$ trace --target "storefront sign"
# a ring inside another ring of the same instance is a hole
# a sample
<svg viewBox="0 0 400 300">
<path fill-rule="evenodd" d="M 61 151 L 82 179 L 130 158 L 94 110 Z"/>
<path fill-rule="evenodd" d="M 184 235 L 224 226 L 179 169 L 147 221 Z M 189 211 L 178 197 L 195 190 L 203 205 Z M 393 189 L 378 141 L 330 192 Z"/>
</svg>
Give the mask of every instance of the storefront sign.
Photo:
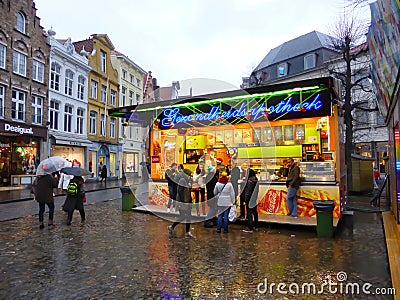
<svg viewBox="0 0 400 300">
<path fill-rule="evenodd" d="M 152 163 L 159 163 L 160 161 L 160 156 L 152 156 Z"/>
<path fill-rule="evenodd" d="M 19 126 L 13 126 L 7 123 L 5 123 L 4 126 L 4 130 L 10 132 L 14 132 L 18 133 L 22 135 L 23 134 L 29 134 L 33 135 L 33 131 L 32 127 L 26 128 L 28 127 L 22 127 L 18 125 Z"/>
<path fill-rule="evenodd" d="M 216 104 L 211 106 L 206 104 L 192 109 L 188 103 L 188 107 L 171 107 L 164 109 L 160 116 L 160 122 L 159 126 L 162 130 L 173 126 L 180 127 L 187 125 L 190 126 L 207 125 L 211 122 L 219 121 L 223 120 L 229 123 L 252 122 L 271 120 L 269 121 L 278 120 L 330 115 L 331 111 L 331 103 L 328 90 L 319 92 L 300 95 L 298 94 L 270 97 L 269 99 L 261 98 L 256 101 L 251 98 L 227 105 Z"/>
</svg>

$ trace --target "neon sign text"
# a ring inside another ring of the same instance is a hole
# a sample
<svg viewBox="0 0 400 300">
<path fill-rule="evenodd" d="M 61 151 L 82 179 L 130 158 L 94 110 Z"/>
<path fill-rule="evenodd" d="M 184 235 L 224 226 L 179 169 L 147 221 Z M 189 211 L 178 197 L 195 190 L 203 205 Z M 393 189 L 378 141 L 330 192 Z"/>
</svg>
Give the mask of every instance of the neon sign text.
<svg viewBox="0 0 400 300">
<path fill-rule="evenodd" d="M 164 118 L 163 116 L 160 121 L 162 126 L 169 127 L 174 124 L 185 123 L 189 123 L 195 121 L 213 121 L 221 118 L 225 119 L 236 118 L 241 118 L 248 117 L 249 121 L 252 120 L 254 121 L 261 117 L 266 110 L 266 103 L 264 102 L 257 106 L 249 109 L 246 108 L 245 101 L 238 108 L 232 107 L 228 110 L 221 109 L 219 105 L 212 106 L 209 112 L 205 113 L 198 113 L 183 115 L 180 114 L 180 108 L 168 108 L 163 111 Z M 285 114 L 299 112 L 302 108 L 306 111 L 317 111 L 322 108 L 323 104 L 320 98 L 320 94 L 318 94 L 311 100 L 299 103 L 292 104 L 293 97 L 282 100 L 275 105 L 268 106 L 268 113 L 269 119 L 276 119 Z"/>
</svg>

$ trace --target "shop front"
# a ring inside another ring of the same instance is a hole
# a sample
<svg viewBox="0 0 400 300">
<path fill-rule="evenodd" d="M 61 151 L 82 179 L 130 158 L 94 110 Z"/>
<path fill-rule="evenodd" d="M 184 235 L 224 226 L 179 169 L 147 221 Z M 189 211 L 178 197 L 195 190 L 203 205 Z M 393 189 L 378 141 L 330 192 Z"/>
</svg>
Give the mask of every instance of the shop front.
<svg viewBox="0 0 400 300">
<path fill-rule="evenodd" d="M 72 162 L 74 162 L 78 165 L 83 168 L 88 168 L 88 148 L 92 143 L 88 139 L 82 138 L 79 139 L 67 136 L 58 135 L 53 132 L 50 138 L 51 146 L 50 144 L 51 149 L 50 150 L 51 156 L 59 156 L 63 157 Z"/>
<path fill-rule="evenodd" d="M 6 186 L 11 184 L 14 185 L 31 184 L 33 180 L 36 169 L 41 159 L 41 153 L 45 151 L 45 143 L 47 135 L 47 128 L 45 127 L 31 125 L 27 125 L 19 123 L 0 120 L 0 185 Z"/>
<path fill-rule="evenodd" d="M 118 146 L 113 144 L 105 143 L 100 143 L 92 141 L 92 145 L 88 149 L 88 169 L 92 174 L 91 178 L 97 179 L 101 178 L 100 177 L 101 170 L 105 165 L 107 169 L 107 177 L 112 180 L 114 179 L 118 179 L 118 175 L 119 167 L 117 162 Z"/>
<path fill-rule="evenodd" d="M 210 165 L 221 170 L 229 170 L 235 165 L 255 170 L 260 181 L 259 206 L 259 214 L 270 214 L 286 216 L 287 212 L 285 180 L 280 172 L 287 158 L 293 157 L 301 169 L 302 185 L 298 192 L 299 217 L 315 217 L 314 200 L 335 200 L 334 218 L 339 219 L 341 215 L 341 205 L 345 200 L 344 146 L 342 120 L 339 114 L 330 77 L 259 88 L 243 91 L 235 91 L 166 103 L 156 103 L 164 106 L 154 107 L 153 114 L 149 115 L 151 109 L 149 105 L 138 106 L 135 111 L 142 119 L 151 118 L 150 140 L 150 163 L 151 175 L 149 204 L 166 206 L 168 199 L 168 190 L 164 177 L 166 169 L 173 163 L 183 164 L 185 168 L 195 171 L 199 165 L 203 165 L 206 171 Z M 322 158 L 314 162 L 314 157 L 317 152 Z"/>
</svg>

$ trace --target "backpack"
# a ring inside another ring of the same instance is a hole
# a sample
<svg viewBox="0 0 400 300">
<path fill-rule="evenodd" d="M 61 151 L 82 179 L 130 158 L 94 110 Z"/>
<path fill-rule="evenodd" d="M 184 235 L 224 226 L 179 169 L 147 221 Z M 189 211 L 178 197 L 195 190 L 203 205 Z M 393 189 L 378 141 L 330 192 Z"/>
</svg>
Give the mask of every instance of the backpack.
<svg viewBox="0 0 400 300">
<path fill-rule="evenodd" d="M 77 183 L 75 182 L 70 182 L 67 187 L 67 191 L 66 189 L 68 195 L 73 196 L 77 195 L 79 191 L 79 188 Z"/>
</svg>

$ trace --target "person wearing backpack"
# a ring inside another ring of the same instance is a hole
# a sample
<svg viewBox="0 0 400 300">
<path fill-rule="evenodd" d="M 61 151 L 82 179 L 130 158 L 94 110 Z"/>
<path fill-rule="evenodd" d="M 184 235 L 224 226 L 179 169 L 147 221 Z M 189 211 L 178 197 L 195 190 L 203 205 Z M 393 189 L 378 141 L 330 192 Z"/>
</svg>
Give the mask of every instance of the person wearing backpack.
<svg viewBox="0 0 400 300">
<path fill-rule="evenodd" d="M 81 223 L 85 222 L 85 218 L 84 203 L 85 194 L 83 184 L 84 186 L 84 179 L 80 176 L 74 176 L 70 181 L 67 187 L 67 197 L 65 202 L 63 206 L 63 210 L 68 212 L 67 225 L 71 225 L 73 215 L 75 208 L 79 211 L 81 218 Z"/>
</svg>

